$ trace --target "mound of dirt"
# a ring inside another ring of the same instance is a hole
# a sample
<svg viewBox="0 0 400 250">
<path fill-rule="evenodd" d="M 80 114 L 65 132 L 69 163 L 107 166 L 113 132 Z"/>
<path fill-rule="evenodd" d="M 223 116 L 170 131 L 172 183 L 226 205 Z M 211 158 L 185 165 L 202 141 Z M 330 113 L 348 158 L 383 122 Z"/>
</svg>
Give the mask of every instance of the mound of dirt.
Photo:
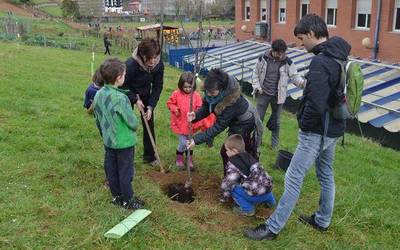
<svg viewBox="0 0 400 250">
<path fill-rule="evenodd" d="M 191 203 L 181 203 L 171 200 L 169 203 L 170 208 L 178 214 L 191 218 L 191 220 L 199 224 L 199 226 L 205 230 L 219 231 L 224 230 L 234 231 L 237 230 L 242 229 L 247 226 L 251 226 L 255 223 L 259 223 L 270 215 L 273 211 L 260 204 L 257 208 L 257 212 L 255 217 L 242 217 L 232 212 L 233 200 L 225 204 L 220 204 L 219 199 L 221 178 L 214 175 L 201 175 L 195 171 L 192 176 L 192 185 L 195 195 L 195 200 Z M 149 171 L 144 174 L 161 187 L 160 188 L 167 196 L 168 190 L 168 186 L 173 183 L 185 183 L 187 175 L 186 171 L 178 172 L 173 172 L 165 174 L 155 171 Z"/>
</svg>

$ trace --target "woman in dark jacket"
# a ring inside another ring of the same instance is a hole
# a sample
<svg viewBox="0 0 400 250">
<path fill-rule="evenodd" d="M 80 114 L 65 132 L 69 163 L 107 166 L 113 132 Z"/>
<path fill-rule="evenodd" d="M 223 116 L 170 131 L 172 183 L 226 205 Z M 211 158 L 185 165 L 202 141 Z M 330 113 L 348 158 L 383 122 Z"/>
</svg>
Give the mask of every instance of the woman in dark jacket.
<svg viewBox="0 0 400 250">
<path fill-rule="evenodd" d="M 155 140 L 154 123 L 154 116 L 153 112 L 159 99 L 163 86 L 163 81 L 164 67 L 163 63 L 160 59 L 160 53 L 161 51 L 159 43 L 153 39 L 147 38 L 142 40 L 138 46 L 134 51 L 131 56 L 126 62 L 126 72 L 125 81 L 122 88 L 130 90 L 128 96 L 133 106 L 135 104 L 145 110 L 145 117 L 141 117 L 143 129 L 143 144 L 144 148 L 143 159 L 144 161 L 153 165 L 157 164 L 154 150 L 152 146 L 148 132 L 145 128 L 144 119 L 147 119 L 152 134 Z M 140 100 L 136 97 L 140 95 Z"/>
<path fill-rule="evenodd" d="M 259 156 L 259 147 L 261 143 L 262 133 L 262 123 L 254 107 L 242 96 L 239 84 L 236 79 L 219 69 L 212 69 L 207 75 L 204 81 L 205 94 L 202 107 L 196 112 L 188 113 L 188 120 L 194 122 L 198 121 L 206 117 L 212 112 L 217 116 L 215 124 L 204 132 L 196 134 L 192 140 L 188 143 L 188 147 L 192 148 L 196 145 L 209 141 L 228 128 L 228 135 L 235 134 L 241 134 L 245 142 L 245 150 L 258 160 Z M 228 159 L 224 145 L 222 145 L 220 153 L 224 164 L 224 174 L 225 176 L 226 166 Z"/>
</svg>

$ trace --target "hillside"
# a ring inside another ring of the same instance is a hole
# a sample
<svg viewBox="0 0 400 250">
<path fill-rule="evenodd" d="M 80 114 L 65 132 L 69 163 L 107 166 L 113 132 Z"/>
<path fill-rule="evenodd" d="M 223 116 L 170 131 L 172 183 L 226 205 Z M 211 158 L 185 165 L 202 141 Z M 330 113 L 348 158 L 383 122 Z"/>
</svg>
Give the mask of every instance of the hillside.
<svg viewBox="0 0 400 250">
<path fill-rule="evenodd" d="M 309 213 L 317 207 L 319 190 L 315 174 L 310 174 L 306 179 L 299 202 L 287 226 L 275 242 L 251 242 L 242 237 L 243 228 L 261 223 L 262 218 L 241 218 L 231 212 L 230 207 L 218 205 L 217 198 L 222 169 L 219 157 L 219 148 L 224 135 L 220 135 L 211 149 L 203 146 L 196 148 L 194 159 L 198 171 L 194 175 L 196 201 L 189 205 L 179 204 L 169 200 L 163 193 L 163 185 L 176 181 L 185 182 L 185 172 L 173 172 L 163 175 L 142 164 L 140 156 L 142 151 L 140 142 L 136 151 L 136 174 L 134 185 L 136 192 L 147 201 L 147 206 L 153 213 L 119 241 L 107 240 L 102 235 L 130 213 L 111 205 L 109 191 L 104 188 L 103 149 L 93 118 L 86 115 L 82 108 L 83 94 L 90 81 L 90 64 L 91 56 L 89 52 L 26 46 L 15 43 L 0 42 L 1 49 L 0 54 L 0 82 L 2 89 L 0 96 L 0 180 L 3 188 L 0 194 L 0 248 L 23 248 L 138 249 L 195 249 L 206 248 L 210 249 L 281 248 L 311 249 L 332 248 L 340 249 L 359 248 L 395 249 L 400 247 L 398 239 L 400 224 L 397 198 L 400 191 L 400 153 L 351 135 L 346 136 L 346 147 L 338 146 L 335 167 L 337 193 L 333 223 L 329 232 L 322 234 L 296 221 L 296 214 Z M 165 104 L 167 97 L 176 87 L 179 71 L 167 66 L 163 93 L 156 111 L 156 127 L 158 143 L 163 162 L 168 166 L 173 166 L 176 140 L 169 128 L 169 116 Z M 277 154 L 265 144 L 263 148 L 262 162 L 275 181 L 274 193 L 278 197 L 282 195 L 284 173 L 271 167 Z M 282 147 L 293 151 L 296 145 L 297 125 L 293 115 L 284 113 L 282 125 Z M 258 209 L 257 217 L 269 215 L 271 210 Z M 95 56 L 97 65 L 105 58 L 99 54 Z M 263 141 L 268 142 L 271 135 L 267 132 Z M 118 56 L 122 59 L 128 58 L 126 54 Z"/>
</svg>

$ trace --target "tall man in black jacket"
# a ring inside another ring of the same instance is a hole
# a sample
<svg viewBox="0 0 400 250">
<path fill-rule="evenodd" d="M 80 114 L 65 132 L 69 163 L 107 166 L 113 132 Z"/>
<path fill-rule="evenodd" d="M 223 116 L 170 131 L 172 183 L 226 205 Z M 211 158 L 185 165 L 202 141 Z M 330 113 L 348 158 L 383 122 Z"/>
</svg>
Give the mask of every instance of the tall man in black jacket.
<svg viewBox="0 0 400 250">
<path fill-rule="evenodd" d="M 298 219 L 320 231 L 326 231 L 331 222 L 334 207 L 335 189 L 333 165 L 336 142 L 337 138 L 343 135 L 345 127 L 345 120 L 335 120 L 328 112 L 329 107 L 333 107 L 337 99 L 334 90 L 339 82 L 340 74 L 340 65 L 333 59 L 346 60 L 352 47 L 346 41 L 338 37 L 329 38 L 326 24 L 320 17 L 314 14 L 308 14 L 302 18 L 295 28 L 294 34 L 303 44 L 306 50 L 315 54 L 309 66 L 309 71 L 306 76 L 307 82 L 303 95 L 303 99 L 298 112 L 298 121 L 300 129 L 297 147 L 285 177 L 285 189 L 276 209 L 269 219 L 264 223 L 255 228 L 246 231 L 245 236 L 251 239 L 260 240 L 264 239 L 273 240 L 285 225 L 293 210 L 298 200 L 305 175 L 315 162 L 316 174 L 321 187 L 318 210 L 310 216 L 301 215 Z"/>
<path fill-rule="evenodd" d="M 144 161 L 153 165 L 157 164 L 154 150 L 151 143 L 150 138 L 144 123 L 144 119 L 147 119 L 152 134 L 155 140 L 154 121 L 153 111 L 157 104 L 163 87 L 164 64 L 160 58 L 160 54 L 161 50 L 158 42 L 153 39 L 147 38 L 142 40 L 138 46 L 134 51 L 131 56 L 126 62 L 126 72 L 125 81 L 122 88 L 130 90 L 128 94 L 129 99 L 132 105 L 136 104 L 138 106 L 144 109 L 145 113 L 145 117 L 141 117 L 143 128 L 143 143 L 144 147 L 143 158 Z M 141 96 L 139 101 L 137 95 Z"/>
</svg>

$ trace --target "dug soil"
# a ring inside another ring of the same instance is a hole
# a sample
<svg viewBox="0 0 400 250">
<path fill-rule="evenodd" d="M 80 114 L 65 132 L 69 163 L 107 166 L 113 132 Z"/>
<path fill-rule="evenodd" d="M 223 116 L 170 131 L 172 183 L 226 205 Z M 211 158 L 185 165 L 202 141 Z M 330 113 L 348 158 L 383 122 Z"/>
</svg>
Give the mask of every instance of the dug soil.
<svg viewBox="0 0 400 250">
<path fill-rule="evenodd" d="M 234 204 L 232 200 L 230 202 L 222 204 L 219 201 L 221 178 L 214 175 L 201 175 L 195 171 L 192 176 L 192 185 L 195 196 L 194 202 L 190 203 L 180 203 L 176 201 L 169 200 L 169 207 L 178 214 L 189 218 L 196 223 L 203 229 L 209 231 L 218 231 L 225 230 L 234 231 L 260 223 L 272 213 L 272 210 L 267 208 L 263 205 L 257 205 L 256 215 L 253 217 L 244 217 L 236 214 L 231 210 Z M 168 191 L 168 186 L 173 183 L 185 183 L 187 176 L 187 172 L 172 172 L 165 174 L 155 171 L 149 171 L 144 174 L 158 185 L 163 192 L 167 196 Z"/>
</svg>

